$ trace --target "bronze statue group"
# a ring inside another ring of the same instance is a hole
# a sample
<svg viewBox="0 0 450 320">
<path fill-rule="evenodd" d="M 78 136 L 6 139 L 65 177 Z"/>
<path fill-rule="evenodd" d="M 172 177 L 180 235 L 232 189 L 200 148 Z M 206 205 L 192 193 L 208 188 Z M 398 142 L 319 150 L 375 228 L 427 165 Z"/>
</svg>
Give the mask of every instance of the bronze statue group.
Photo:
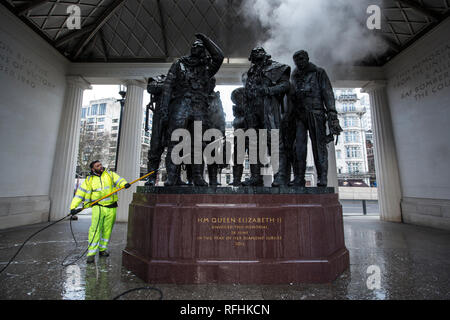
<svg viewBox="0 0 450 320">
<path fill-rule="evenodd" d="M 250 54 L 251 67 L 242 77 L 243 86 L 234 90 L 231 95 L 234 119 L 233 124 L 234 130 L 266 129 L 270 137 L 270 130 L 279 130 L 279 164 L 272 183 L 273 187 L 288 186 L 305 187 L 305 177 L 308 133 L 311 141 L 319 188 L 327 186 L 328 158 L 327 144 L 333 141 L 333 137 L 342 131 L 337 115 L 333 90 L 329 78 L 324 70 L 311 63 L 307 52 L 302 50 L 294 53 L 293 58 L 296 67 L 292 73 L 290 66 L 276 62 L 262 47 L 255 47 Z M 164 186 L 192 185 L 197 186 L 209 186 L 204 178 L 204 162 L 198 163 L 192 161 L 185 166 L 187 182 L 181 179 L 181 165 L 173 163 L 171 155 L 177 142 L 171 139 L 172 133 L 177 129 L 185 129 L 193 133 L 194 121 L 202 121 L 202 131 L 213 128 L 225 133 L 225 118 L 219 92 L 215 92 L 215 77 L 224 59 L 224 53 L 213 41 L 203 34 L 196 34 L 196 39 L 192 45 L 190 55 L 182 57 L 173 63 L 167 75 L 149 79 L 147 91 L 152 95 L 154 104 L 151 142 L 148 154 L 148 172 L 158 170 L 163 152 L 167 148 L 165 163 L 167 174 Z M 237 163 L 235 143 L 232 186 L 264 186 L 261 172 L 262 164 L 259 160 L 250 165 L 250 178 L 242 182 L 243 163 Z M 207 169 L 210 186 L 219 186 L 217 175 L 224 164 L 208 164 Z M 156 175 L 151 175 L 145 184 L 150 186 L 156 184 Z M 290 181 L 292 171 L 295 179 Z M 203 142 L 202 149 L 208 144 Z"/>
</svg>

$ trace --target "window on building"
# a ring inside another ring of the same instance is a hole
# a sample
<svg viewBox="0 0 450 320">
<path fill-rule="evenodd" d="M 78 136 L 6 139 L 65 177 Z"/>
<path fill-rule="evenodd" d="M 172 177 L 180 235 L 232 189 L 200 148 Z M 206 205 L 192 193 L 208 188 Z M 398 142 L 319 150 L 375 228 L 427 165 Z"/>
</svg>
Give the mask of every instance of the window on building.
<svg viewBox="0 0 450 320">
<path fill-rule="evenodd" d="M 347 165 L 347 169 L 349 173 L 359 173 L 360 171 L 360 163 L 358 162 L 348 162 Z"/>
<path fill-rule="evenodd" d="M 146 133 L 145 131 L 145 136 L 148 137 L 150 136 L 150 132 L 148 130 Z"/>
<path fill-rule="evenodd" d="M 88 118 L 87 121 L 89 123 L 94 123 L 95 122 L 95 118 Z"/>
<path fill-rule="evenodd" d="M 118 126 L 112 126 L 112 130 L 118 130 Z"/>
<path fill-rule="evenodd" d="M 357 122 L 357 117 L 353 116 L 347 116 L 345 117 L 344 118 L 344 126 L 347 127 L 354 127 L 358 125 Z"/>
<path fill-rule="evenodd" d="M 97 104 L 93 104 L 90 109 L 90 115 L 97 115 L 98 110 L 98 106 Z"/>
<path fill-rule="evenodd" d="M 359 142 L 360 140 L 359 132 L 357 131 L 348 131 L 344 132 L 344 139 L 346 143 Z"/>
<path fill-rule="evenodd" d="M 112 123 L 118 123 L 118 120 L 120 119 L 114 119 L 113 118 Z"/>
<path fill-rule="evenodd" d="M 149 144 L 149 139 L 148 138 L 144 138 L 144 142 L 145 144 Z"/>
<path fill-rule="evenodd" d="M 104 129 L 104 125 L 97 125 L 97 129 Z"/>
<path fill-rule="evenodd" d="M 113 138 L 117 137 L 117 133 L 112 133 L 111 136 Z"/>
<path fill-rule="evenodd" d="M 83 119 L 87 117 L 86 116 L 87 108 L 82 108 L 81 118 Z"/>
<path fill-rule="evenodd" d="M 97 122 L 104 122 L 105 118 L 101 117 L 103 118 L 97 118 Z"/>
<path fill-rule="evenodd" d="M 88 125 L 87 128 L 88 131 L 90 131 L 94 130 L 94 126 L 92 125 Z"/>
<path fill-rule="evenodd" d="M 357 146 L 352 146 L 350 147 L 346 147 L 347 157 L 348 158 L 360 158 L 361 156 L 361 148 Z"/>
<path fill-rule="evenodd" d="M 337 159 L 341 159 L 342 155 L 342 154 L 341 150 L 336 150 L 336 157 Z"/>
<path fill-rule="evenodd" d="M 101 115 L 105 115 L 106 113 L 106 103 L 101 103 L 99 107 L 99 113 L 97 114 Z"/>
</svg>

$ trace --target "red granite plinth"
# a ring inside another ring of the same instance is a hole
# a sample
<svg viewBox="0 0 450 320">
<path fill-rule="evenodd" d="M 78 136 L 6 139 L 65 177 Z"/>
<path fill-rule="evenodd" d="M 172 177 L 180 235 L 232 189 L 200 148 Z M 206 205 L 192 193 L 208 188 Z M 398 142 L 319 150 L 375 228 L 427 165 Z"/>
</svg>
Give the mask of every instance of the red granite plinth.
<svg viewBox="0 0 450 320">
<path fill-rule="evenodd" d="M 130 206 L 128 228 L 127 245 L 123 252 L 123 265 L 145 281 L 151 283 L 174 283 L 178 284 L 211 283 L 261 284 L 306 283 L 322 283 L 331 282 L 349 267 L 349 255 L 344 242 L 342 208 L 338 200 L 338 195 L 333 193 L 321 194 L 166 194 L 136 193 Z"/>
</svg>

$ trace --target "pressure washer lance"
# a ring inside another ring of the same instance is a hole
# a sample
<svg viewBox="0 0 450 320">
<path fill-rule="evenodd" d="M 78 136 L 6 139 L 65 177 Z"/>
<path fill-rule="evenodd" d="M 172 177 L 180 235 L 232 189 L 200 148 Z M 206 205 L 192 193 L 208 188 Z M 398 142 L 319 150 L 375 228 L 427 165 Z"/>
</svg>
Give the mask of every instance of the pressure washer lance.
<svg viewBox="0 0 450 320">
<path fill-rule="evenodd" d="M 25 240 L 17 251 L 4 267 L 0 271 L 0 275 L 8 267 L 30 239 L 42 231 L 57 223 L 62 221 L 69 217 L 78 213 L 85 209 L 89 208 L 93 206 L 100 201 L 125 188 L 125 186 L 120 188 L 97 200 L 93 202 L 88 204 L 88 207 L 85 207 L 74 210 L 66 216 L 56 221 L 55 221 L 41 229 L 37 231 L 31 235 Z M 139 178 L 129 183 L 131 185 L 151 175 L 159 170 L 154 170 Z M 80 259 L 84 254 L 88 250 L 86 250 L 81 257 L 79 257 L 76 261 Z M 63 266 L 68 266 L 74 263 L 71 263 Z M 64 261 L 68 258 L 66 257 Z M 74 237 L 75 243 L 76 241 Z M 98 229 L 98 223 L 97 226 Z M 73 236 L 73 231 L 72 234 Z"/>
</svg>

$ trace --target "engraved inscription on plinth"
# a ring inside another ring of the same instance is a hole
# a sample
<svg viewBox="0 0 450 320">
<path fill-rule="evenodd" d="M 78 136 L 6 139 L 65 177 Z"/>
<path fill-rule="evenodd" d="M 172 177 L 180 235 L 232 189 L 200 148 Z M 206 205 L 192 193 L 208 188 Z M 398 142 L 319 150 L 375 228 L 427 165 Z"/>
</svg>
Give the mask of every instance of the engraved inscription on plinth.
<svg viewBox="0 0 450 320">
<path fill-rule="evenodd" d="M 243 247 L 254 241 L 282 241 L 280 226 L 282 222 L 282 217 L 216 217 L 201 217 L 197 218 L 197 230 L 196 241 L 222 241 L 217 245 L 223 245 L 227 246 L 231 245 L 234 247 Z"/>
</svg>

